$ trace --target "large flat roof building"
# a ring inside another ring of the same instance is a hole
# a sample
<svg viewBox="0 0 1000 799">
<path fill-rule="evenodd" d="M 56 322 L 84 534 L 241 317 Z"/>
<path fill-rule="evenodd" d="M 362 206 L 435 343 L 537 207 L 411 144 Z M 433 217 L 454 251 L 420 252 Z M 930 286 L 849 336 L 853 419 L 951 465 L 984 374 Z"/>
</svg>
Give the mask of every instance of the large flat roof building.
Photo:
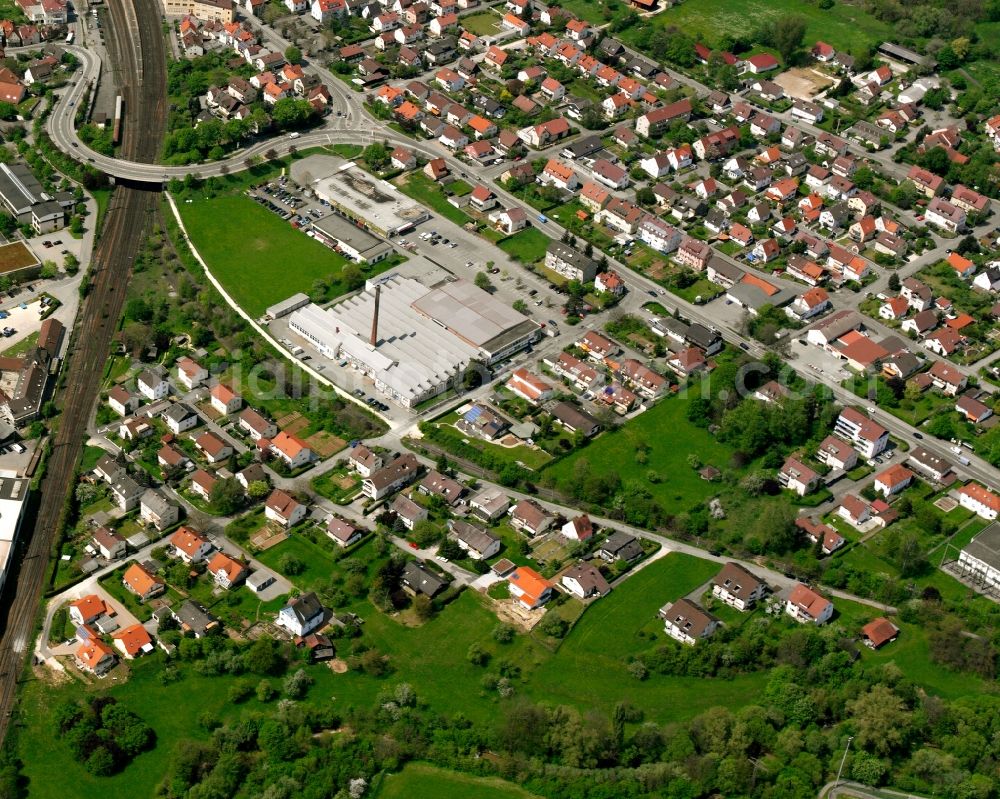
<svg viewBox="0 0 1000 799">
<path fill-rule="evenodd" d="M 311 304 L 292 312 L 288 328 L 305 339 L 323 356 L 331 359 L 344 358 L 373 379 L 376 389 L 408 408 L 446 390 L 474 359 L 494 363 L 526 347 L 539 336 L 540 326 L 467 281 L 457 280 L 429 288 L 415 280 L 394 275 L 326 310 Z"/>
<path fill-rule="evenodd" d="M 292 162 L 291 173 L 293 180 L 312 189 L 320 199 L 325 200 L 346 217 L 359 221 L 376 233 L 388 237 L 405 232 L 430 217 L 428 211 L 421 205 L 402 194 L 395 186 L 373 177 L 352 162 L 334 156 L 314 155 Z"/>
<path fill-rule="evenodd" d="M 45 191 L 28 166 L 22 163 L 0 164 L 0 200 L 9 212 L 20 224 L 31 224 L 39 234 L 61 229 L 65 222 L 65 207 Z"/>
<path fill-rule="evenodd" d="M 375 263 L 388 257 L 394 251 L 388 243 L 372 234 L 356 223 L 334 212 L 313 223 L 312 227 L 318 239 L 338 249 L 343 255 L 358 263 Z"/>
<path fill-rule="evenodd" d="M 30 488 L 30 480 L 4 477 L 0 479 L 0 592 L 4 587 L 10 568 L 12 557 Z"/>
</svg>

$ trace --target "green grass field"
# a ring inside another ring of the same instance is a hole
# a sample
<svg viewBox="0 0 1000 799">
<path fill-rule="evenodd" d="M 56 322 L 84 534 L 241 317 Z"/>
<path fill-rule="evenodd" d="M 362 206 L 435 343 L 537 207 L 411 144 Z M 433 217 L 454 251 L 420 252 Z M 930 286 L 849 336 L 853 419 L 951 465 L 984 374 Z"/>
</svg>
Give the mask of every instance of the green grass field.
<svg viewBox="0 0 1000 799">
<path fill-rule="evenodd" d="M 330 552 L 300 534 L 293 532 L 288 539 L 257 554 L 257 558 L 268 567 L 282 573 L 281 565 L 284 558 L 290 556 L 296 558 L 304 564 L 304 570 L 299 574 L 288 576 L 292 583 L 306 591 L 320 588 L 328 584 L 335 562 Z M 330 547 L 335 545 L 331 542 Z"/>
<path fill-rule="evenodd" d="M 663 11 L 654 17 L 653 22 L 660 27 L 676 26 L 710 46 L 716 45 L 720 36 L 727 34 L 738 36 L 749 35 L 787 15 L 800 16 L 805 19 L 807 24 L 804 42 L 807 49 L 817 40 L 823 40 L 838 49 L 850 50 L 864 43 L 875 45 L 886 39 L 892 39 L 893 29 L 853 5 L 837 2 L 832 8 L 824 10 L 815 5 L 793 0 L 685 0 L 685 2 Z M 622 33 L 627 40 L 638 29 L 633 27 Z"/>
<path fill-rule="evenodd" d="M 375 799 L 411 799 L 415 797 L 433 797 L 437 799 L 464 799 L 468 797 L 479 799 L 537 799 L 537 795 L 529 793 L 515 784 L 496 778 L 483 778 L 452 771 L 421 763 L 409 763 L 401 772 L 385 776 Z"/>
<path fill-rule="evenodd" d="M 461 226 L 472 220 L 465 212 L 449 203 L 447 196 L 439 185 L 430 180 L 423 172 L 417 171 L 409 174 L 397 184 L 399 189 L 408 196 L 429 207 L 443 217 Z"/>
<path fill-rule="evenodd" d="M 19 730 L 21 752 L 31 752 L 23 764 L 28 783 L 25 794 L 37 799 L 60 799 L 68 796 L 151 797 L 167 769 L 177 742 L 184 739 L 206 741 L 210 735 L 197 723 L 203 712 L 224 720 L 263 710 L 264 706 L 253 698 L 237 706 L 228 700 L 227 693 L 235 678 L 200 677 L 193 669 L 185 668 L 183 680 L 164 685 L 158 680 L 166 660 L 161 652 L 134 662 L 132 675 L 126 683 L 112 683 L 110 677 L 99 685 L 154 727 L 157 738 L 156 748 L 140 755 L 122 773 L 109 777 L 95 777 L 73 759 L 68 746 L 52 726 L 50 712 L 61 700 L 85 697 L 76 679 L 57 687 L 32 680 L 21 695 L 22 711 L 31 722 Z"/>
<path fill-rule="evenodd" d="M 645 485 L 669 514 L 685 510 L 719 492 L 719 486 L 703 480 L 687 463 L 688 453 L 696 453 L 703 463 L 723 469 L 729 466 L 732 450 L 705 431 L 689 423 L 686 418 L 688 400 L 679 397 L 665 399 L 615 432 L 605 434 L 583 449 L 559 461 L 548 470 L 565 490 L 573 483 L 577 462 L 585 459 L 596 471 L 603 464 L 613 464 L 622 481 L 635 480 Z M 637 463 L 636 450 L 640 442 L 650 446 L 645 463 Z M 661 482 L 654 483 L 647 481 L 650 471 L 657 473 Z"/>
<path fill-rule="evenodd" d="M 298 292 L 309 292 L 317 279 L 338 283 L 346 259 L 292 227 L 287 222 L 244 196 L 223 196 L 211 199 L 198 199 L 177 206 L 192 241 L 211 271 L 240 306 L 254 316 L 260 315 L 270 305 Z M 342 289 L 333 291 L 332 295 L 343 293 Z M 372 271 L 379 271 L 380 263 Z"/>
<path fill-rule="evenodd" d="M 543 233 L 532 227 L 528 227 L 501 241 L 498 246 L 516 260 L 524 264 L 529 265 L 543 259 L 551 239 Z"/>
<path fill-rule="evenodd" d="M 489 36 L 498 33 L 501 29 L 500 22 L 500 18 L 497 14 L 490 11 L 467 15 L 461 18 L 461 26 L 465 29 L 473 33 L 478 36 Z"/>
</svg>

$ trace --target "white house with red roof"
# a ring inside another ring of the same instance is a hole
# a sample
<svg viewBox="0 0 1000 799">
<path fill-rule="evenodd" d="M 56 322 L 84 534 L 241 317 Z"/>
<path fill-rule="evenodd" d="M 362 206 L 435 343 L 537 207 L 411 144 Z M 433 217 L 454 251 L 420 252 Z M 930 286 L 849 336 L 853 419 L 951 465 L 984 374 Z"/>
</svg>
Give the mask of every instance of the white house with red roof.
<svg viewBox="0 0 1000 799">
<path fill-rule="evenodd" d="M 269 496 L 265 504 L 265 518 L 275 522 L 284 527 L 289 528 L 301 521 L 306 517 L 308 510 L 307 506 L 298 501 L 281 489 L 275 489 Z"/>
<path fill-rule="evenodd" d="M 533 610 L 542 606 L 553 596 L 553 585 L 531 567 L 523 566 L 514 570 L 508 577 L 509 590 L 512 597 L 528 610 Z"/>
<path fill-rule="evenodd" d="M 312 459 L 312 451 L 303 439 L 280 430 L 270 441 L 270 451 L 284 462 L 289 469 L 297 469 L 309 463 Z"/>
<path fill-rule="evenodd" d="M 170 544 L 176 555 L 185 563 L 192 564 L 202 562 L 214 548 L 210 541 L 195 530 L 185 526 L 177 530 L 170 538 Z"/>
<path fill-rule="evenodd" d="M 820 625 L 828 621 L 833 615 L 834 607 L 830 601 L 810 588 L 800 583 L 793 588 L 786 602 L 786 613 L 800 623 L 809 623 Z"/>
<path fill-rule="evenodd" d="M 555 387 L 525 368 L 521 367 L 513 371 L 505 386 L 508 390 L 527 401 L 533 405 L 543 402 L 555 395 Z"/>
<path fill-rule="evenodd" d="M 766 53 L 763 53 L 747 57 L 742 63 L 742 71 L 749 72 L 755 74 L 759 74 L 771 71 L 778 68 L 779 64 L 777 60 L 773 55 Z"/>
<path fill-rule="evenodd" d="M 887 498 L 903 491 L 914 481 L 915 477 L 914 473 L 900 464 L 894 464 L 875 476 L 874 489 Z"/>
<path fill-rule="evenodd" d="M 210 394 L 211 406 L 219 413 L 223 415 L 228 415 L 239 411 L 242 407 L 243 402 L 242 397 L 226 385 L 219 383 L 212 388 Z"/>
<path fill-rule="evenodd" d="M 997 519 L 998 513 L 1000 513 L 1000 496 L 979 484 L 971 482 L 958 489 L 959 502 L 962 507 L 972 511 L 981 517 L 992 521 Z"/>
<path fill-rule="evenodd" d="M 189 390 L 191 390 L 201 385 L 210 376 L 206 369 L 189 357 L 183 357 L 177 361 L 177 376 L 182 385 Z"/>
<path fill-rule="evenodd" d="M 96 594 L 91 594 L 69 603 L 69 615 L 72 622 L 76 625 L 85 625 L 93 622 L 105 615 L 116 616 L 115 611 Z"/>
</svg>

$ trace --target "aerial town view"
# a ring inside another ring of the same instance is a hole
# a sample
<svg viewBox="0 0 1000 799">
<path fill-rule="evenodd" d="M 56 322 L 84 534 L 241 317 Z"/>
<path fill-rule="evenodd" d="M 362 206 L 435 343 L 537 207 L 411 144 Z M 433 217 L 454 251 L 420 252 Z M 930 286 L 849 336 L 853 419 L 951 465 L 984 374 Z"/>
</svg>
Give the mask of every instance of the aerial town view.
<svg viewBox="0 0 1000 799">
<path fill-rule="evenodd" d="M 1000 0 L 472 0 L 0 0 L 0 799 L 1000 799 Z"/>
</svg>

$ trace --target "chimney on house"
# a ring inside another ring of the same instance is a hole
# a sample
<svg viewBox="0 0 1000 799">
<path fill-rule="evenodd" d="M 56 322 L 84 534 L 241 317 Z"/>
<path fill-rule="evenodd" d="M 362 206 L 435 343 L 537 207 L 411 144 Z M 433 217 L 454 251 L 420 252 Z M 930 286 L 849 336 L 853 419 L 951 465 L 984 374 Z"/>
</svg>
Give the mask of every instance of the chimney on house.
<svg viewBox="0 0 1000 799">
<path fill-rule="evenodd" d="M 371 347 L 377 346 L 378 336 L 378 326 L 380 299 L 380 294 L 381 286 L 377 285 L 376 287 L 372 325 L 370 340 Z"/>
</svg>

